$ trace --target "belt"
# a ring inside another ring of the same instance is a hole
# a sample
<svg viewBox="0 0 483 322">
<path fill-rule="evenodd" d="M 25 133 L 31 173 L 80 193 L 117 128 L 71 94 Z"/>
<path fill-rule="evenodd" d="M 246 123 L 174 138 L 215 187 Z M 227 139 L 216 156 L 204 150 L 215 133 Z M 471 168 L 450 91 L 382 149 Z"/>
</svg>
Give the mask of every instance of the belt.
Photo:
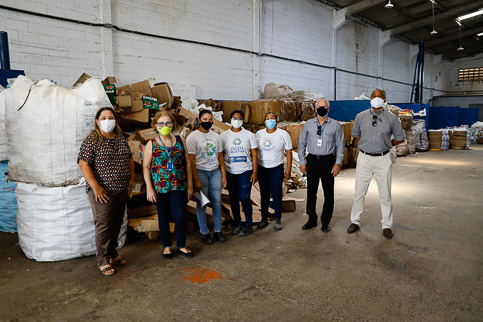
<svg viewBox="0 0 483 322">
<path fill-rule="evenodd" d="M 321 159 L 330 157 L 334 157 L 334 154 L 322 155 L 320 155 L 308 154 L 309 157 L 313 157 L 317 159 Z"/>
<path fill-rule="evenodd" d="M 385 151 L 380 153 L 369 153 L 363 151 L 363 150 L 359 150 L 364 154 L 370 156 L 383 156 L 390 152 L 390 150 Z"/>
</svg>

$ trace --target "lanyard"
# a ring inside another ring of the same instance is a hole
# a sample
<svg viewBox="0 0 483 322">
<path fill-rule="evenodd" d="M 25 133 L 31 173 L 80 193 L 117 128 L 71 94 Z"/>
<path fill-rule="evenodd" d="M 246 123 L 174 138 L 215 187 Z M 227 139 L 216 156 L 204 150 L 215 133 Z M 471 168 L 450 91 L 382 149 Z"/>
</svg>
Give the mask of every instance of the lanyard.
<svg viewBox="0 0 483 322">
<path fill-rule="evenodd" d="M 171 146 L 169 152 L 169 161 L 171 162 L 172 149 L 173 145 L 172 138 L 171 140 Z M 167 149 L 166 146 L 165 146 L 163 141 L 162 140 L 160 135 L 159 137 L 161 142 L 167 153 Z"/>
<path fill-rule="evenodd" d="M 320 133 L 319 137 L 320 139 L 323 133 L 325 128 L 325 127 L 327 123 L 327 119 L 324 123 L 324 125 L 322 127 L 321 133 Z"/>
</svg>

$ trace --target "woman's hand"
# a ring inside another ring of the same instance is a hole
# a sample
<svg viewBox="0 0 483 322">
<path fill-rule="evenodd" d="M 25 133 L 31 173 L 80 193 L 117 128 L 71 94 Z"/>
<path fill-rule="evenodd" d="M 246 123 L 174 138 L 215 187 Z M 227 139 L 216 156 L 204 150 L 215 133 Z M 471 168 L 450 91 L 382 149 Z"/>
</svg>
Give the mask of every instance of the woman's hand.
<svg viewBox="0 0 483 322">
<path fill-rule="evenodd" d="M 100 186 L 99 187 L 95 189 L 93 188 L 94 193 L 96 202 L 105 203 L 107 203 L 109 199 L 108 194 L 104 188 Z"/>
<path fill-rule="evenodd" d="M 128 190 L 128 194 L 130 194 L 133 188 L 134 184 L 134 179 L 129 181 Z"/>
<path fill-rule="evenodd" d="M 188 194 L 188 201 L 192 199 L 194 192 L 194 191 L 192 186 L 188 186 L 187 192 Z"/>
<path fill-rule="evenodd" d="M 222 188 L 225 189 L 227 185 L 227 181 L 225 176 L 223 176 L 222 179 Z"/>
<path fill-rule="evenodd" d="M 287 180 L 291 177 L 291 169 L 289 168 L 287 168 L 285 172 L 284 179 Z"/>
<path fill-rule="evenodd" d="M 250 179 L 250 181 L 253 185 L 254 184 L 257 182 L 257 173 L 253 173 Z"/>
<path fill-rule="evenodd" d="M 201 191 L 202 186 L 200 181 L 195 179 L 196 180 L 192 180 L 194 181 L 194 191 L 198 191 L 197 192 Z"/>
<path fill-rule="evenodd" d="M 147 199 L 149 202 L 156 203 L 156 194 L 154 190 L 154 189 L 150 188 L 152 189 L 147 189 Z"/>
</svg>

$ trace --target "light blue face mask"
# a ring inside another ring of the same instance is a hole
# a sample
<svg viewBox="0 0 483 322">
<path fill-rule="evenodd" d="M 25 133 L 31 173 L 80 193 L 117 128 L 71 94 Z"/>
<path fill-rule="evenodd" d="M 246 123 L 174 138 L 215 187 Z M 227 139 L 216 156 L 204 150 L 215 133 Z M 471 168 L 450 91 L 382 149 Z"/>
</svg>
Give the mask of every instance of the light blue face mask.
<svg viewBox="0 0 483 322">
<path fill-rule="evenodd" d="M 273 119 L 268 119 L 270 120 L 266 120 L 265 123 L 268 128 L 271 129 L 275 128 L 276 124 L 276 121 Z"/>
</svg>

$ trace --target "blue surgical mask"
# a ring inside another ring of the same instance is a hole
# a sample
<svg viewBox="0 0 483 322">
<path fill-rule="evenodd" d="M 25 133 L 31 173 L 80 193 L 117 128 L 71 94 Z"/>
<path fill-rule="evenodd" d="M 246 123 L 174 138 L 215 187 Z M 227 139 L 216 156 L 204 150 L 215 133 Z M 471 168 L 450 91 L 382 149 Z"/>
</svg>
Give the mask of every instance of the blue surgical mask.
<svg viewBox="0 0 483 322">
<path fill-rule="evenodd" d="M 265 121 L 266 126 L 270 129 L 273 129 L 276 125 L 276 121 L 273 119 L 269 119 Z"/>
</svg>

